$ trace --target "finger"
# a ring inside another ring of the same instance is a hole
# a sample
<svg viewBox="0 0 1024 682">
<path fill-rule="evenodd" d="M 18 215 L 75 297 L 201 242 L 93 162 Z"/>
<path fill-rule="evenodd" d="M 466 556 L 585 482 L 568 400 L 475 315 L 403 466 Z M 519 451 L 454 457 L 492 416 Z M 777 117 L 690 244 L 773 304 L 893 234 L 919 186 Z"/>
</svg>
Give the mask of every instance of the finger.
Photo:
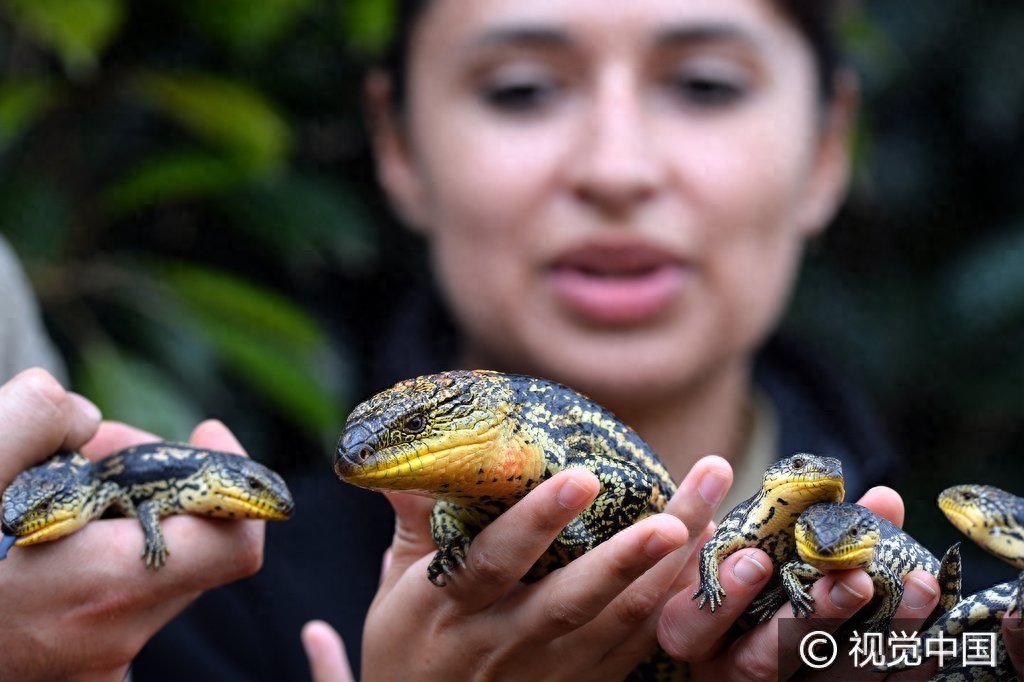
<svg viewBox="0 0 1024 682">
<path fill-rule="evenodd" d="M 211 419 L 202 422 L 193 430 L 189 442 L 200 447 L 247 456 L 243 447 L 231 431 L 220 421 Z"/>
<path fill-rule="evenodd" d="M 921 570 L 916 570 L 910 572 L 904 579 L 904 593 L 900 603 L 894 615 L 894 620 L 900 622 L 900 628 L 909 631 L 919 629 L 932 613 L 938 604 L 940 596 L 940 589 L 937 579 L 927 571 Z"/>
<path fill-rule="evenodd" d="M 659 643 L 672 657 L 680 660 L 697 661 L 707 659 L 719 650 L 723 638 L 735 622 L 744 612 L 769 581 L 773 569 L 771 560 L 762 550 L 747 548 L 733 553 L 719 566 L 719 577 L 728 597 L 714 613 L 707 609 L 698 609 L 698 603 L 690 597 L 696 589 L 696 583 L 689 585 L 673 597 L 665 606 L 659 619 L 657 632 Z"/>
<path fill-rule="evenodd" d="M 466 610 L 473 612 L 492 604 L 523 578 L 532 566 L 544 553 L 567 524 L 594 500 L 601 485 L 594 474 L 580 468 L 572 468 L 560 472 L 540 485 L 484 529 L 473 541 L 467 554 L 465 568 L 460 568 L 446 589 Z"/>
<path fill-rule="evenodd" d="M 904 521 L 904 505 L 901 497 L 896 491 L 885 486 L 877 486 L 868 490 L 857 503 L 870 509 L 876 514 L 888 520 L 901 528 Z"/>
<path fill-rule="evenodd" d="M 674 515 L 686 524 L 691 541 L 696 541 L 701 535 L 708 523 L 714 518 L 719 506 L 730 488 L 733 480 L 732 469 L 726 460 L 717 456 L 706 456 L 696 462 L 681 483 L 676 493 L 669 502 L 666 511 Z"/>
<path fill-rule="evenodd" d="M 686 527 L 674 517 L 664 513 L 646 518 L 621 532 L 556 572 L 543 584 L 538 584 L 515 615 L 520 624 L 517 631 L 529 633 L 529 638 L 539 641 L 550 640 L 588 624 L 639 577 L 658 561 L 683 545 L 687 539 Z M 662 595 L 641 592 L 617 604 L 618 628 L 608 628 L 603 634 L 612 641 L 618 641 L 651 616 Z M 654 642 L 653 629 L 649 634 L 652 646 Z"/>
<path fill-rule="evenodd" d="M 732 483 L 732 469 L 726 460 L 717 456 L 706 456 L 697 461 L 684 478 L 664 511 L 683 521 L 687 530 L 688 538 L 685 544 L 638 579 L 613 605 L 602 617 L 602 621 L 621 622 L 633 618 L 638 611 L 635 605 L 650 602 L 656 598 L 661 606 L 672 596 L 667 592 L 674 587 L 678 589 L 691 583 L 691 578 L 695 576 L 699 549 L 708 539 L 713 531 L 712 520 Z M 654 623 L 654 634 L 642 628 L 623 643 L 622 650 L 628 656 L 635 646 L 645 646 L 651 635 L 655 637 L 658 625 Z"/>
<path fill-rule="evenodd" d="M 4 434 L 0 442 L 0 490 L 4 489 L 17 474 L 59 451 L 76 449 L 96 432 L 100 418 L 99 409 L 83 397 L 69 393 L 48 373 L 40 369 L 30 369 L 21 373 L 0 387 L 0 433 Z"/>
<path fill-rule="evenodd" d="M 386 564 L 382 569 L 381 591 L 386 592 L 398 581 L 415 562 L 424 563 L 421 572 L 422 579 L 426 581 L 426 567 L 423 559 L 434 554 L 438 549 L 430 531 L 430 517 L 434 502 L 428 498 L 406 493 L 384 493 L 395 512 L 395 529 Z"/>
<path fill-rule="evenodd" d="M 301 631 L 301 639 L 309 664 L 313 682 L 354 682 L 355 679 L 350 666 L 342 639 L 335 629 L 324 621 L 310 621 L 304 625 Z"/>
<path fill-rule="evenodd" d="M 81 453 L 92 460 L 97 460 L 125 448 L 161 440 L 159 436 L 153 434 L 120 422 L 110 421 L 103 421 L 94 437 L 87 443 L 80 448 Z"/>
<path fill-rule="evenodd" d="M 1015 671 L 1020 679 L 1024 670 L 1024 626 L 1020 621 L 1020 612 L 1015 608 L 1007 613 L 1003 619 L 1001 629 L 1006 651 Z"/>
</svg>

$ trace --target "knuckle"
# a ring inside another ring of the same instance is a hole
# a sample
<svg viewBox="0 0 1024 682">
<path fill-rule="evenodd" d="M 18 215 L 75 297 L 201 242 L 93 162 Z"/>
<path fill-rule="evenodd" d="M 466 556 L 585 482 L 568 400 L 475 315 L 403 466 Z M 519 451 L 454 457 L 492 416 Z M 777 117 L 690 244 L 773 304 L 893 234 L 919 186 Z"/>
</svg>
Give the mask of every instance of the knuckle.
<svg viewBox="0 0 1024 682">
<path fill-rule="evenodd" d="M 555 594 L 548 602 L 544 611 L 545 618 L 556 631 L 567 632 L 577 629 L 590 621 L 593 617 L 589 612 L 575 604 L 571 600 L 563 598 L 561 594 Z"/>
<path fill-rule="evenodd" d="M 494 561 L 489 553 L 481 551 L 470 551 L 468 558 L 469 567 L 474 576 L 481 582 L 487 584 L 504 584 L 510 580 L 509 572 L 502 566 Z"/>
<path fill-rule="evenodd" d="M 660 596 L 648 589 L 643 589 L 637 586 L 623 593 L 619 598 L 618 612 L 623 621 L 633 623 L 643 622 L 647 620 L 656 612 L 660 602 Z"/>
<path fill-rule="evenodd" d="M 673 658 L 695 662 L 705 661 L 708 657 L 708 648 L 699 645 L 702 640 L 694 630 L 692 620 L 682 615 L 678 609 L 671 609 L 671 602 L 659 620 L 657 628 L 657 636 L 661 647 Z M 703 641 L 710 641 L 710 638 L 703 638 Z"/>
</svg>

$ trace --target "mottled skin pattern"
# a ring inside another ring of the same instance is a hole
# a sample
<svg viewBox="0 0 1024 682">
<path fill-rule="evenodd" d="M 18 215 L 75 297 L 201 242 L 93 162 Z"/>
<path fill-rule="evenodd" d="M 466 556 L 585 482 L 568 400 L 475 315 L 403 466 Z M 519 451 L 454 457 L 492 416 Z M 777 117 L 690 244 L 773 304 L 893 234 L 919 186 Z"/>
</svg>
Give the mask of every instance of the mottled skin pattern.
<svg viewBox="0 0 1024 682">
<path fill-rule="evenodd" d="M 939 494 L 937 502 L 940 509 L 954 526 L 987 551 L 1019 569 L 1024 569 L 1024 499 L 993 486 L 967 484 L 948 488 Z M 1024 611 L 1021 607 L 1021 596 L 1024 592 L 1024 570 L 1017 579 L 1017 590 L 1013 604 L 1018 614 L 1018 624 L 1024 619 Z"/>
<path fill-rule="evenodd" d="M 922 635 L 922 641 L 935 640 L 941 637 L 959 639 L 962 633 L 994 633 L 996 644 L 995 667 L 984 665 L 964 666 L 959 655 L 947 661 L 931 679 L 934 682 L 972 682 L 1017 680 L 1017 676 L 1009 659 L 1001 633 L 1001 621 L 1016 600 L 1017 590 L 1016 580 L 996 585 L 965 597 L 936 620 Z"/>
<path fill-rule="evenodd" d="M 444 372 L 401 382 L 355 407 L 338 443 L 334 467 L 338 476 L 348 483 L 379 491 L 404 490 L 436 499 L 430 525 L 438 550 L 428 569 L 428 579 L 440 587 L 455 577 L 463 564 L 471 541 L 481 530 L 540 483 L 560 471 L 576 466 L 596 474 L 602 486 L 596 500 L 564 529 L 523 579 L 532 582 L 578 557 L 645 516 L 663 510 L 676 488 L 664 466 L 638 435 L 602 407 L 565 386 L 537 378 L 480 370 Z M 684 674 L 685 666 L 673 665 L 662 652 L 637 667 L 630 679 L 673 679 Z"/>
<path fill-rule="evenodd" d="M 773 580 L 752 604 L 747 614 L 756 621 L 763 621 L 772 616 L 785 600 L 785 593 L 778 583 L 779 566 L 795 556 L 794 526 L 799 515 L 809 506 L 818 502 L 843 500 L 844 490 L 841 463 L 835 458 L 806 454 L 797 454 L 775 462 L 766 470 L 761 487 L 754 495 L 738 505 L 726 515 L 711 538 L 702 548 L 700 556 L 700 585 L 693 597 L 701 609 L 707 602 L 712 611 L 722 604 L 725 594 L 718 577 L 718 567 L 727 556 L 744 547 L 757 547 L 771 556 L 776 568 Z"/>
<path fill-rule="evenodd" d="M 953 545 L 946 553 L 941 562 L 923 546 L 898 527 L 863 506 L 843 502 L 814 504 L 800 515 L 794 529 L 798 558 L 786 562 L 781 569 L 781 579 L 796 615 L 808 616 L 813 610 L 813 599 L 805 587 L 824 575 L 824 571 L 857 568 L 865 570 L 872 579 L 877 607 L 862 609 L 855 621 L 862 631 L 886 632 L 903 596 L 905 576 L 912 570 L 925 570 L 938 578 L 941 587 L 940 608 L 944 613 L 960 600 L 960 563 L 959 543 Z"/>
<path fill-rule="evenodd" d="M 293 501 L 285 483 L 276 473 L 246 457 L 179 444 L 162 442 L 137 446 L 120 451 L 94 463 L 76 453 L 58 455 L 18 475 L 4 493 L 2 529 L 5 535 L 17 537 L 15 546 L 23 546 L 56 539 L 72 533 L 110 509 L 124 516 L 139 518 L 145 534 L 143 558 L 147 566 L 156 570 L 164 563 L 169 553 L 160 528 L 159 519 L 172 514 L 194 514 L 217 518 L 288 519 L 293 512 Z"/>
</svg>

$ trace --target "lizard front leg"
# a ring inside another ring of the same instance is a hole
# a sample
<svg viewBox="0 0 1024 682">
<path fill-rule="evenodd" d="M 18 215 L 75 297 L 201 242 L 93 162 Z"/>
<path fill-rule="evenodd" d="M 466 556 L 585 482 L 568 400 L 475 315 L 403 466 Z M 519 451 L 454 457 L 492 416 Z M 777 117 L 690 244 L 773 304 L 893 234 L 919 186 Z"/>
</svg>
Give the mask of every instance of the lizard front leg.
<svg viewBox="0 0 1024 682">
<path fill-rule="evenodd" d="M 825 575 L 821 570 L 807 563 L 801 559 L 797 558 L 785 562 L 779 569 L 779 577 L 784 590 L 791 603 L 794 616 L 808 617 L 814 612 L 813 599 L 806 587 Z"/>
<path fill-rule="evenodd" d="M 465 567 L 465 560 L 472 540 L 484 524 L 479 523 L 472 511 L 466 507 L 454 504 L 440 499 L 435 503 L 430 519 L 431 533 L 438 547 L 438 551 L 428 566 L 428 578 L 435 585 L 441 587 L 445 586 L 458 567 Z"/>
<path fill-rule="evenodd" d="M 156 500 L 148 500 L 136 505 L 136 514 L 145 534 L 144 547 L 142 557 L 145 561 L 146 567 L 158 570 L 164 564 L 169 553 L 160 525 L 160 519 L 162 514 L 161 505 Z"/>
</svg>

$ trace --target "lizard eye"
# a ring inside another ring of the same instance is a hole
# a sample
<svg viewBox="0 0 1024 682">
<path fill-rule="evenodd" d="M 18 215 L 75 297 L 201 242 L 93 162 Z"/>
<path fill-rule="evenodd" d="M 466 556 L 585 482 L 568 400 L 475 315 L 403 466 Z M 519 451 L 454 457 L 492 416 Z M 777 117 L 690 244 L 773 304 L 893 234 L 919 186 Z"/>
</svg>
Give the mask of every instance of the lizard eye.
<svg viewBox="0 0 1024 682">
<path fill-rule="evenodd" d="M 262 490 L 264 487 L 263 483 L 258 479 L 254 477 L 249 477 L 247 482 L 250 489 L 253 490 Z"/>
<path fill-rule="evenodd" d="M 805 459 L 801 457 L 794 457 L 791 462 L 792 467 L 795 469 L 802 469 L 805 464 Z"/>
<path fill-rule="evenodd" d="M 405 420 L 402 426 L 403 429 L 406 433 L 415 435 L 422 432 L 426 426 L 426 419 L 421 413 L 415 413 L 408 416 Z"/>
</svg>

